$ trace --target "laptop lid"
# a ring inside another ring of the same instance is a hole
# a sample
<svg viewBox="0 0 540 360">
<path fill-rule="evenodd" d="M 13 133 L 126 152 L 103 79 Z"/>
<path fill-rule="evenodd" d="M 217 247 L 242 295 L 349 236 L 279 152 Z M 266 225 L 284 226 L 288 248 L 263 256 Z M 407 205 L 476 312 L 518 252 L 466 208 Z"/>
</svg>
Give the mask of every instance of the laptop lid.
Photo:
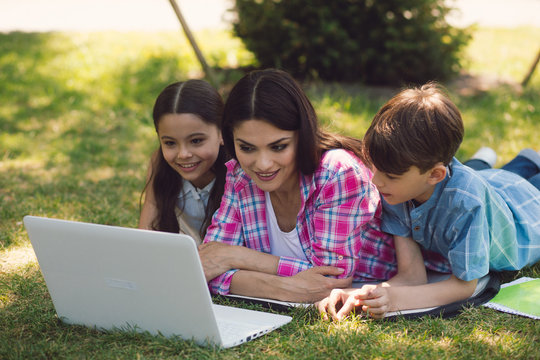
<svg viewBox="0 0 540 360">
<path fill-rule="evenodd" d="M 133 329 L 167 336 L 178 335 L 186 339 L 192 339 L 201 344 L 209 343 L 227 347 L 243 342 L 230 340 L 225 345 L 219 330 L 214 309 L 194 240 L 186 235 L 102 225 L 30 216 L 24 216 L 24 223 L 58 316 L 66 323 L 83 325 L 100 329 Z M 264 313 L 273 324 L 264 324 L 269 331 L 288 322 L 292 318 L 281 315 Z"/>
</svg>

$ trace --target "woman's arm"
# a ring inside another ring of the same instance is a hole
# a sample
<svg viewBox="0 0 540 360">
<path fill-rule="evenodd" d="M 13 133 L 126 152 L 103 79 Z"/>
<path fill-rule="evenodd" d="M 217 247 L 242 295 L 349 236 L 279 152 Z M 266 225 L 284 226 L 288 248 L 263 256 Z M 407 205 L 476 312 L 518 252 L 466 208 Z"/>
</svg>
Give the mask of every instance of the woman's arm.
<svg viewBox="0 0 540 360">
<path fill-rule="evenodd" d="M 199 246 L 199 255 L 201 258 L 206 278 L 209 281 L 229 270 L 234 269 L 240 269 L 254 271 L 273 275 L 277 275 L 277 270 L 279 257 L 243 246 L 239 245 L 228 245 L 216 241 L 212 241 Z"/>
<path fill-rule="evenodd" d="M 321 299 L 328 295 L 333 288 L 344 288 L 352 285 L 352 278 L 336 279 L 328 276 L 339 276 L 343 271 L 343 269 L 332 267 L 321 266 L 308 269 L 290 277 L 284 277 L 257 272 L 241 270 L 236 272 L 232 278 L 230 289 L 231 293 L 248 296 L 275 299 L 283 301 L 302 302 L 312 303 Z"/>
</svg>

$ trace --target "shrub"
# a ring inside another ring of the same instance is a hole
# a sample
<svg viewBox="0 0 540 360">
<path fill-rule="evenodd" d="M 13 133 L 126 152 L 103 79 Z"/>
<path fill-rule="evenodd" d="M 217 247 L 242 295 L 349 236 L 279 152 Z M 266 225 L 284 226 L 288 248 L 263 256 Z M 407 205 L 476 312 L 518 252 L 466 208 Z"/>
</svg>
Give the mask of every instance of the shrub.
<svg viewBox="0 0 540 360">
<path fill-rule="evenodd" d="M 261 67 L 277 67 L 288 71 L 298 77 L 320 78 L 324 80 L 357 81 L 373 84 L 423 83 L 428 80 L 445 80 L 460 70 L 459 54 L 470 38 L 468 30 L 453 28 L 446 22 L 445 17 L 452 9 L 445 4 L 445 0 L 299 0 L 236 0 L 233 10 L 237 12 L 237 18 L 233 23 L 234 33 L 243 40 L 247 48 L 254 53 Z"/>
</svg>

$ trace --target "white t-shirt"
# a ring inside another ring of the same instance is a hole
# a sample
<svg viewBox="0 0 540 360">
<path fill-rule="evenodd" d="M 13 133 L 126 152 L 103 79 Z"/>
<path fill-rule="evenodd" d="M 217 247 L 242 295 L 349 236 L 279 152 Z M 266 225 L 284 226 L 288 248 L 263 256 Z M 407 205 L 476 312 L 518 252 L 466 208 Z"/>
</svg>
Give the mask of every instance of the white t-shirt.
<svg viewBox="0 0 540 360">
<path fill-rule="evenodd" d="M 301 245 L 297 230 L 296 228 L 289 232 L 283 232 L 279 227 L 275 213 L 272 204 L 269 193 L 265 191 L 266 215 L 271 250 L 271 254 L 277 256 L 285 256 L 303 260 L 307 260 Z"/>
</svg>

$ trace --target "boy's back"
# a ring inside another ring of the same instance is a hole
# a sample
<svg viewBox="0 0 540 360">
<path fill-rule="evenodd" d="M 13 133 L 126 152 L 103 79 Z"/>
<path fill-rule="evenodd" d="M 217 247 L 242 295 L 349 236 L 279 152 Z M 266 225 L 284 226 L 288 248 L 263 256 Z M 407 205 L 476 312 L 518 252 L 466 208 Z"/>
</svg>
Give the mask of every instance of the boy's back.
<svg viewBox="0 0 540 360">
<path fill-rule="evenodd" d="M 502 170 L 488 170 L 476 171 L 461 164 L 458 160 L 454 159 L 451 163 L 446 178 L 438 184 L 429 200 L 415 207 L 411 201 L 392 206 L 383 201 L 384 209 L 382 229 L 392 234 L 412 238 L 424 247 L 442 254 L 449 259 L 454 274 L 463 280 L 470 280 L 482 277 L 490 270 L 517 270 L 534 263 L 540 258 L 540 191 L 518 175 Z"/>
</svg>

